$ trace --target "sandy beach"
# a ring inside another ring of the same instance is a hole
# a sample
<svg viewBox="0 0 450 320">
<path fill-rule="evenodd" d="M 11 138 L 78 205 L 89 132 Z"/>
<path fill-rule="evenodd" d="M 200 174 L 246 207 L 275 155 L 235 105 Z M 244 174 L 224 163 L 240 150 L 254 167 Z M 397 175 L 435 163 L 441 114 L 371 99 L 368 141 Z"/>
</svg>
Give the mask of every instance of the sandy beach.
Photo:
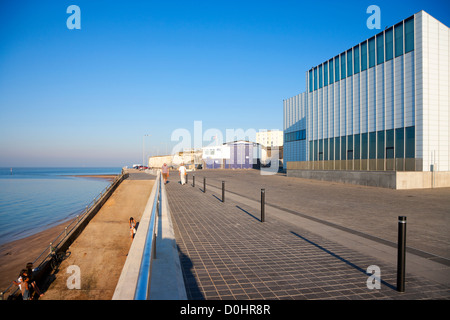
<svg viewBox="0 0 450 320">
<path fill-rule="evenodd" d="M 20 270 L 24 268 L 28 262 L 33 262 L 65 228 L 71 221 L 66 221 L 58 225 L 50 227 L 38 233 L 25 238 L 6 243 L 0 246 L 0 291 L 4 291 L 12 282 L 12 281 L 17 279 Z M 116 175 L 84 175 L 78 177 L 102 179 L 106 179 L 111 181 L 115 179 Z"/>
<path fill-rule="evenodd" d="M 3 291 L 10 285 L 12 281 L 17 279 L 20 270 L 24 268 L 28 262 L 33 262 L 64 229 L 70 222 L 65 222 L 28 237 L 7 243 L 0 246 L 0 290 Z"/>
</svg>

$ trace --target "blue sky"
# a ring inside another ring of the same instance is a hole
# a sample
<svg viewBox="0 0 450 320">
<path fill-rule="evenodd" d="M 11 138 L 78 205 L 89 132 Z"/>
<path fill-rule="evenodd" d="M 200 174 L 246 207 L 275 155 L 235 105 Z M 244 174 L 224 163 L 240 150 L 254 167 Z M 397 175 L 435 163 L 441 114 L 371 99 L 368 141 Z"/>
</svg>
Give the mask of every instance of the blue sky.
<svg viewBox="0 0 450 320">
<path fill-rule="evenodd" d="M 448 1 L 263 1 L 232 0 L 186 1 L 16 1 L 2 0 L 0 6 L 0 166 L 122 166 L 142 162 L 143 146 L 145 155 L 163 153 L 178 142 L 170 142 L 172 132 L 180 127 L 193 132 L 194 121 L 202 121 L 202 129 L 218 128 L 225 135 L 225 129 L 282 129 L 282 100 L 305 91 L 305 72 L 310 68 L 332 57 L 380 31 L 367 29 L 367 7 L 374 4 L 380 7 L 382 29 L 423 9 L 449 27 L 450 23 L 450 5 Z M 81 8 L 81 30 L 68 30 L 66 8 L 74 4 Z"/>
</svg>

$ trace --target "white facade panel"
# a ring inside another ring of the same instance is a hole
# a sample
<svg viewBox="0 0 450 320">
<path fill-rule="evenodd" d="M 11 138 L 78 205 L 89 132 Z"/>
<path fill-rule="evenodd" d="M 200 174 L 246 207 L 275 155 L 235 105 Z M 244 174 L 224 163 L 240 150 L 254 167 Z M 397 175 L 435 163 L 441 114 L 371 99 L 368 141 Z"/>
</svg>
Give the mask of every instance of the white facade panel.
<svg viewBox="0 0 450 320">
<path fill-rule="evenodd" d="M 376 105 L 375 101 L 376 93 L 376 75 L 375 68 L 372 68 L 368 70 L 368 82 L 367 80 L 368 86 L 368 130 L 369 132 L 376 131 Z"/>
<path fill-rule="evenodd" d="M 376 131 L 383 130 L 384 130 L 385 111 L 384 108 L 384 64 L 379 64 L 381 65 L 376 66 L 376 90 L 375 88 L 376 94 L 375 92 L 376 98 Z"/>
<path fill-rule="evenodd" d="M 367 133 L 368 131 L 368 101 L 367 84 L 368 86 L 367 77 L 367 71 L 365 70 L 366 71 L 362 71 L 360 75 L 361 79 L 360 93 L 361 97 L 360 96 L 361 105 L 360 103 L 361 117 L 361 133 Z"/>
<path fill-rule="evenodd" d="M 385 62 L 385 130 L 389 130 L 394 128 L 394 79 L 393 64 L 393 60 Z"/>
<path fill-rule="evenodd" d="M 404 62 L 403 55 L 394 59 L 394 101 L 394 110 L 395 128 L 399 128 L 404 127 L 404 110 L 405 112 L 404 105 Z"/>
<path fill-rule="evenodd" d="M 353 81 L 353 76 L 352 76 L 345 78 L 346 84 L 346 130 L 345 135 L 348 135 L 353 134 Z"/>
<path fill-rule="evenodd" d="M 360 117 L 361 113 L 360 100 L 360 73 L 353 75 L 353 104 L 352 108 L 353 112 L 353 133 L 355 134 L 359 134 L 360 132 L 360 127 L 361 121 Z"/>
</svg>

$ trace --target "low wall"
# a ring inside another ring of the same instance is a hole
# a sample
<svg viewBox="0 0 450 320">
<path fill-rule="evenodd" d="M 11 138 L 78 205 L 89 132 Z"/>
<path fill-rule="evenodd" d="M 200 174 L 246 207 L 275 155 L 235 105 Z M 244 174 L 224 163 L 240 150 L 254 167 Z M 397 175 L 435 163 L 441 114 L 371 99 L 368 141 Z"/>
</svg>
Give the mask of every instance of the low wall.
<svg viewBox="0 0 450 320">
<path fill-rule="evenodd" d="M 450 187 L 450 172 L 442 172 L 436 171 L 438 172 L 397 172 L 396 189 L 410 189 L 427 188 L 431 188 Z"/>
<path fill-rule="evenodd" d="M 450 187 L 450 172 L 415 172 L 393 171 L 354 171 L 314 170 L 287 169 L 287 177 L 294 177 L 317 180 L 352 184 L 395 189 L 416 189 L 427 188 Z"/>
</svg>

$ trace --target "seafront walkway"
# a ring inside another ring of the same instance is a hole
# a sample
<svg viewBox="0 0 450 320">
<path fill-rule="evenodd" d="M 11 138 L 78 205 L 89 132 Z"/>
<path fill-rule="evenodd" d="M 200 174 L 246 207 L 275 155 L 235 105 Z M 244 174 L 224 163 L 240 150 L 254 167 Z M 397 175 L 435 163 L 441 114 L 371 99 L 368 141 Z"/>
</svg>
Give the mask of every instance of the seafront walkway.
<svg viewBox="0 0 450 320">
<path fill-rule="evenodd" d="M 146 205 L 156 177 L 145 173 L 130 170 L 129 177 L 122 182 L 99 211 L 69 248 L 70 255 L 61 264 L 56 272 L 50 276 L 50 283 L 41 300 L 111 300 L 132 242 L 129 229 L 129 218 L 133 216 L 138 223 Z M 70 266 L 77 266 L 79 270 L 81 288 L 74 290 L 66 285 L 68 278 L 75 275 Z"/>
<path fill-rule="evenodd" d="M 264 176 L 255 170 L 202 170 L 189 173 L 187 185 L 180 185 L 177 173 L 172 173 L 166 186 L 168 199 L 188 300 L 248 299 L 450 299 L 449 226 L 450 189 L 416 190 L 402 191 L 291 178 L 281 175 Z M 398 216 L 407 216 L 406 288 L 404 293 L 397 292 L 397 240 Z M 261 223 L 261 189 L 265 189 L 265 221 Z M 222 203 L 222 181 L 225 181 L 225 201 Z M 372 270 L 378 270 L 380 278 L 370 277 Z M 206 177 L 206 190 L 203 190 L 203 177 Z M 195 188 L 192 182 L 195 174 Z"/>
</svg>

